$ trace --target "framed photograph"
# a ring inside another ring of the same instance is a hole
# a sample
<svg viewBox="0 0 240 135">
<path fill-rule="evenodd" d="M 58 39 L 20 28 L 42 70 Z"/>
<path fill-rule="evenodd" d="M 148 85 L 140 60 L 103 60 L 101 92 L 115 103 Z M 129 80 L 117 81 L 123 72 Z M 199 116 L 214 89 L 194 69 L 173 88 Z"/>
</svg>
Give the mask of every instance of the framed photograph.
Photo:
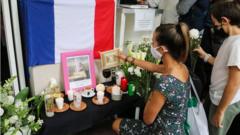
<svg viewBox="0 0 240 135">
<path fill-rule="evenodd" d="M 118 48 L 113 50 L 102 52 L 100 53 L 101 59 L 102 69 L 106 69 L 119 66 L 120 62 L 119 58 L 117 56 L 119 52 L 119 49 Z"/>
<path fill-rule="evenodd" d="M 64 83 L 66 95 L 70 89 L 76 91 L 82 90 L 86 87 L 90 87 L 95 88 L 96 84 L 96 81 L 94 67 L 94 63 L 93 54 L 91 50 L 85 50 L 81 51 L 71 52 L 62 53 L 61 56 L 62 65 L 63 71 Z"/>
</svg>

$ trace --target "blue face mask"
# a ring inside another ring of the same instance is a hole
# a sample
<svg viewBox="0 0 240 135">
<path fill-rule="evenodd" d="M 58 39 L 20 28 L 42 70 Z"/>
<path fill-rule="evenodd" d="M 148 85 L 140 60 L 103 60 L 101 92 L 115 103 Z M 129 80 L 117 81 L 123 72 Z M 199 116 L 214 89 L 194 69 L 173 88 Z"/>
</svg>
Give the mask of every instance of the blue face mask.
<svg viewBox="0 0 240 135">
<path fill-rule="evenodd" d="M 158 51 L 156 50 L 160 47 L 153 48 L 151 45 L 151 53 L 154 58 L 161 60 L 162 56 L 162 54 Z"/>
</svg>

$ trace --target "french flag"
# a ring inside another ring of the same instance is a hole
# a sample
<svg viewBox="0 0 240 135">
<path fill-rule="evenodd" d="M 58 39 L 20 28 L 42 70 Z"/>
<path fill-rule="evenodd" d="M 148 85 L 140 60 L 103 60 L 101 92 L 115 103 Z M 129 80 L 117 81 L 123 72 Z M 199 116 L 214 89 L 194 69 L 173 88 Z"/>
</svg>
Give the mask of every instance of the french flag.
<svg viewBox="0 0 240 135">
<path fill-rule="evenodd" d="M 63 52 L 67 52 L 80 50 L 89 49 L 93 50 L 94 56 L 95 58 L 99 58 L 99 52 L 112 49 L 114 45 L 114 27 L 115 5 L 115 0 L 20 0 L 19 3 L 20 6 L 21 20 L 23 24 L 24 39 L 26 46 L 26 54 L 28 65 L 30 67 L 38 65 L 60 63 L 60 54 Z"/>
</svg>

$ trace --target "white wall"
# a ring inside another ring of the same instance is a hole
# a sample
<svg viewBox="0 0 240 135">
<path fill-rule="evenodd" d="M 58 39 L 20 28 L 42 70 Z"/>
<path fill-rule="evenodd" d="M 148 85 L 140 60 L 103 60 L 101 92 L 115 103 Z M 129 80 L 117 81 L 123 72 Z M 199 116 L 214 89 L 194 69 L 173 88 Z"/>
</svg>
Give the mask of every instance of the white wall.
<svg viewBox="0 0 240 135">
<path fill-rule="evenodd" d="M 152 33 L 155 29 L 156 27 L 160 25 L 161 19 L 161 14 L 157 14 L 155 17 L 154 24 L 154 29 L 153 27 L 152 31 L 134 31 L 134 13 L 128 13 L 130 14 L 126 14 L 125 30 L 124 37 L 124 41 L 131 41 L 136 42 L 140 41 L 142 37 L 152 37 Z M 116 31 L 116 47 L 119 47 L 120 29 L 121 21 L 121 11 L 123 10 L 117 10 L 117 14 Z"/>
</svg>

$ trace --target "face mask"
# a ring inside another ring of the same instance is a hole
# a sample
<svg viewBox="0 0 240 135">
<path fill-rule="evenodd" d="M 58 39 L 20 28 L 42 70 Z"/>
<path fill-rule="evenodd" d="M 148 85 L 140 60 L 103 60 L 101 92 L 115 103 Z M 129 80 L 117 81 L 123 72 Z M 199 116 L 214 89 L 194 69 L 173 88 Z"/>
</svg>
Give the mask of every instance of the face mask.
<svg viewBox="0 0 240 135">
<path fill-rule="evenodd" d="M 162 54 L 158 51 L 156 50 L 160 47 L 154 48 L 151 46 L 151 53 L 153 57 L 157 59 L 161 59 L 162 58 Z"/>
<path fill-rule="evenodd" d="M 214 27 L 213 30 L 215 35 L 219 35 L 221 37 L 228 37 L 228 34 L 224 31 L 222 27 L 218 28 Z"/>
</svg>

